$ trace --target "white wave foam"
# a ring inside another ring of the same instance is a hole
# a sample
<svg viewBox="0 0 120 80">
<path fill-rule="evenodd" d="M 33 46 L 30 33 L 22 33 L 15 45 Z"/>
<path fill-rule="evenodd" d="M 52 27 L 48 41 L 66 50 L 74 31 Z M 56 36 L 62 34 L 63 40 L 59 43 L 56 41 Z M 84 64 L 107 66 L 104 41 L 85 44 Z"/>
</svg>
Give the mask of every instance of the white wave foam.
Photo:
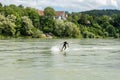
<svg viewBox="0 0 120 80">
<path fill-rule="evenodd" d="M 52 53 L 57 54 L 60 52 L 60 48 L 57 46 L 53 46 L 51 49 Z"/>
<path fill-rule="evenodd" d="M 78 50 L 115 50 L 117 48 L 107 47 L 96 47 L 86 48 L 80 47 L 82 48 L 74 48 L 73 50 L 77 51 Z"/>
</svg>

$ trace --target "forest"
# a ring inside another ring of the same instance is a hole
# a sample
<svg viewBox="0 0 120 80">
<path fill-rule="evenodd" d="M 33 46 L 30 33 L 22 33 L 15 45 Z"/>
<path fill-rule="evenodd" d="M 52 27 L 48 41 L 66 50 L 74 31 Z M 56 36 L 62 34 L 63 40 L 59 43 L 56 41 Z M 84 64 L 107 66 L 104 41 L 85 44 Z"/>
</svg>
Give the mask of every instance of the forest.
<svg viewBox="0 0 120 80">
<path fill-rule="evenodd" d="M 57 20 L 53 18 L 55 16 L 55 12 L 54 8 L 50 7 L 46 7 L 44 10 L 44 16 L 40 16 L 35 8 L 27 7 L 25 7 L 21 5 L 17 6 L 13 4 L 9 5 L 2 5 L 0 2 L 0 39 L 9 38 L 46 38 L 49 36 L 51 36 L 53 38 L 119 38 L 120 36 L 120 10 L 94 10 L 82 12 L 74 12 L 70 13 L 67 11 L 65 11 L 67 18 L 66 20 Z"/>
</svg>

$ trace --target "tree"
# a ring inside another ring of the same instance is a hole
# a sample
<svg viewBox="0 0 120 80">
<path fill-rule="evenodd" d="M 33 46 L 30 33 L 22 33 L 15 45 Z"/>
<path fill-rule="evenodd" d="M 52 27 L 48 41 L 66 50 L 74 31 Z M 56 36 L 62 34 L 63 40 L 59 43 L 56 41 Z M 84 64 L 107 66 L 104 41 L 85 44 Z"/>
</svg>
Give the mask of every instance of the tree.
<svg viewBox="0 0 120 80">
<path fill-rule="evenodd" d="M 80 35 L 80 31 L 78 27 L 76 27 L 78 26 L 71 22 L 65 22 L 65 30 L 64 35 L 68 37 L 79 37 Z"/>
<path fill-rule="evenodd" d="M 15 30 L 16 32 L 15 28 L 17 26 L 13 23 L 8 21 L 3 21 L 2 28 L 2 34 L 6 36 L 14 36 L 15 34 Z"/>
<path fill-rule="evenodd" d="M 10 21 L 15 23 L 16 21 L 16 15 L 15 17 L 12 13 L 12 15 L 8 15 L 7 17 Z"/>
<path fill-rule="evenodd" d="M 101 29 L 101 26 L 99 24 L 95 23 L 93 25 L 94 28 Z"/>
<path fill-rule="evenodd" d="M 43 34 L 43 32 L 36 28 L 33 28 L 32 31 L 33 31 L 32 38 L 41 38 Z"/>
<path fill-rule="evenodd" d="M 24 8 L 24 6 L 22 5 L 17 6 L 20 8 Z"/>
<path fill-rule="evenodd" d="M 10 19 L 6 17 L 6 18 L 2 15 L 0 15 L 0 22 L 1 20 L 0 27 L 0 34 L 7 36 L 14 36 L 16 31 L 15 28 L 16 27 L 15 23 L 10 20 Z M 11 19 L 12 19 L 12 18 L 11 17 Z"/>
<path fill-rule="evenodd" d="M 1 2 L 0 4 L 0 8 L 3 6 Z"/>
<path fill-rule="evenodd" d="M 55 16 L 55 10 L 51 7 L 46 7 L 44 10 L 45 17 L 46 16 L 52 17 Z"/>
<path fill-rule="evenodd" d="M 83 37 L 86 38 L 95 38 L 95 34 L 94 34 L 91 32 L 86 31 L 84 32 L 83 33 Z"/>
<path fill-rule="evenodd" d="M 54 29 L 54 34 L 59 37 L 72 37 L 77 38 L 75 37 L 80 37 L 80 31 L 78 27 L 76 27 L 78 26 L 71 22 L 65 22 L 61 20 L 56 20 L 55 26 Z"/>
<path fill-rule="evenodd" d="M 104 15 L 100 17 L 98 17 L 97 22 L 97 23 L 101 25 L 102 24 L 108 22 L 109 23 L 111 19 L 111 17 Z"/>
<path fill-rule="evenodd" d="M 21 23 L 21 27 L 20 32 L 23 36 L 31 36 L 33 34 L 32 30 L 34 27 L 31 20 L 26 16 L 22 17 Z"/>
<path fill-rule="evenodd" d="M 83 25 L 87 25 L 88 23 L 87 15 L 83 14 L 81 14 L 80 19 L 79 18 L 78 23 Z"/>
<path fill-rule="evenodd" d="M 110 38 L 111 37 L 115 36 L 116 32 L 115 28 L 111 25 L 108 25 L 106 29 L 106 30 L 109 34 Z"/>
<path fill-rule="evenodd" d="M 116 28 L 120 27 L 120 15 L 116 15 L 118 16 L 114 16 L 113 19 L 113 23 L 112 23 L 114 27 L 118 27 Z"/>
<path fill-rule="evenodd" d="M 65 37 L 64 34 L 65 29 L 65 25 L 63 20 L 56 20 L 55 23 L 54 30 L 53 31 L 54 35 L 58 36 L 59 37 Z"/>
<path fill-rule="evenodd" d="M 68 17 L 69 21 L 74 22 L 72 23 L 78 24 L 78 21 L 80 17 L 80 14 L 78 13 L 72 13 L 71 16 Z"/>
<path fill-rule="evenodd" d="M 31 20 L 26 16 L 22 17 L 21 25 L 22 23 L 20 30 L 21 35 L 26 36 L 30 36 L 34 38 L 38 38 L 42 37 L 42 33 L 43 35 L 42 31 L 41 31 L 34 27 Z"/>
<path fill-rule="evenodd" d="M 38 10 L 36 10 L 33 8 L 26 8 L 26 11 L 29 17 L 32 21 L 34 26 L 37 28 L 40 26 L 39 19 L 39 15 L 37 11 Z"/>
<path fill-rule="evenodd" d="M 42 32 L 48 33 L 52 33 L 55 25 L 55 20 L 53 18 L 49 18 L 45 16 L 42 16 L 40 19 L 40 27 L 41 25 L 40 29 L 44 31 Z"/>
</svg>

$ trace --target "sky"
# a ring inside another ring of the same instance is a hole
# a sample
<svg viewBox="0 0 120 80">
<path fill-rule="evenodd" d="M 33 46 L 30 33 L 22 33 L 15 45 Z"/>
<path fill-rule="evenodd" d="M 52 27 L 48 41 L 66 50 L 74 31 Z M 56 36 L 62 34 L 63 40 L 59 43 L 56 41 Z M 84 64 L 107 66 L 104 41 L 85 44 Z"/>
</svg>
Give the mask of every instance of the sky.
<svg viewBox="0 0 120 80">
<path fill-rule="evenodd" d="M 26 7 L 32 7 L 37 9 L 44 10 L 44 8 L 48 7 L 49 6 L 53 8 L 57 11 L 63 11 L 78 12 L 91 10 L 98 9 L 116 9 L 120 10 L 120 0 L 0 0 L 0 2 L 4 5 L 8 5 L 13 4 L 18 5 L 22 5 Z"/>
</svg>

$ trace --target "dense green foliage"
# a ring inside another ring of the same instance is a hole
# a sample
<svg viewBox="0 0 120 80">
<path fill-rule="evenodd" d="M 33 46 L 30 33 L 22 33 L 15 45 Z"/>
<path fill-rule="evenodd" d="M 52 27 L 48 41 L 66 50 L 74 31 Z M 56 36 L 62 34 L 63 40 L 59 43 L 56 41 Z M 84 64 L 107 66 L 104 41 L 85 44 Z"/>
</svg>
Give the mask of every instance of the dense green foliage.
<svg viewBox="0 0 120 80">
<path fill-rule="evenodd" d="M 55 20 L 52 18 L 47 17 L 49 16 L 41 16 L 40 19 L 40 24 L 41 26 L 40 27 L 43 32 L 48 33 L 52 33 L 55 25 Z"/>
<path fill-rule="evenodd" d="M 92 16 L 101 16 L 105 15 L 112 16 L 114 14 L 120 15 L 118 14 L 120 14 L 120 10 L 114 10 L 109 9 L 105 10 L 94 10 L 81 12 L 81 13 L 86 14 L 88 14 Z"/>
<path fill-rule="evenodd" d="M 80 35 L 80 31 L 78 27 L 76 27 L 78 26 L 71 22 L 65 22 L 62 20 L 56 20 L 53 33 L 58 36 L 61 37 L 79 37 Z"/>
<path fill-rule="evenodd" d="M 66 13 L 68 16 L 66 20 L 58 20 L 54 19 L 55 15 L 55 10 L 51 7 L 46 7 L 44 10 L 44 16 L 40 16 L 37 11 L 36 9 L 28 7 L 24 7 L 21 5 L 17 6 L 12 4 L 13 5 L 3 6 L 0 2 L 0 38 L 7 37 L 13 37 L 17 38 L 20 37 L 25 37 L 40 38 L 48 36 L 53 36 L 62 38 L 66 37 L 73 38 L 101 38 L 110 37 L 119 38 L 120 36 L 120 14 L 119 16 L 120 11 L 118 10 L 95 10 L 83 12 L 79 12 L 75 13 L 76 12 L 71 13 L 67 12 Z"/>
<path fill-rule="evenodd" d="M 55 10 L 54 9 L 50 7 L 46 7 L 44 10 L 45 17 L 46 16 L 52 17 L 55 16 Z"/>
<path fill-rule="evenodd" d="M 86 14 L 89 12 L 84 13 L 86 12 L 82 13 L 73 13 L 68 16 L 68 19 L 69 21 L 74 23 L 80 27 L 80 31 L 82 35 L 83 38 L 101 38 L 110 37 L 119 38 L 120 36 L 120 22 L 119 24 L 120 20 L 120 16 L 116 11 L 115 14 L 113 9 L 113 12 L 111 12 L 111 15 L 102 15 L 105 14 L 106 14 L 108 12 L 106 11 L 110 12 L 109 10 L 104 11 L 107 12 L 105 13 L 104 12 L 100 17 L 100 15 L 98 16 L 99 11 L 97 12 L 96 10 L 96 14 L 93 10 L 94 15 L 93 13 L 93 15 L 89 14 Z"/>
<path fill-rule="evenodd" d="M 22 5 L 18 6 L 12 5 L 8 5 L 10 6 L 0 6 L 0 38 L 4 36 L 7 37 L 30 37 L 39 38 L 43 36 L 43 32 L 39 29 L 38 29 L 40 25 L 39 19 L 40 20 L 39 16 L 36 10 L 37 9 L 30 8 L 26 7 L 28 8 L 24 8 Z"/>
</svg>

